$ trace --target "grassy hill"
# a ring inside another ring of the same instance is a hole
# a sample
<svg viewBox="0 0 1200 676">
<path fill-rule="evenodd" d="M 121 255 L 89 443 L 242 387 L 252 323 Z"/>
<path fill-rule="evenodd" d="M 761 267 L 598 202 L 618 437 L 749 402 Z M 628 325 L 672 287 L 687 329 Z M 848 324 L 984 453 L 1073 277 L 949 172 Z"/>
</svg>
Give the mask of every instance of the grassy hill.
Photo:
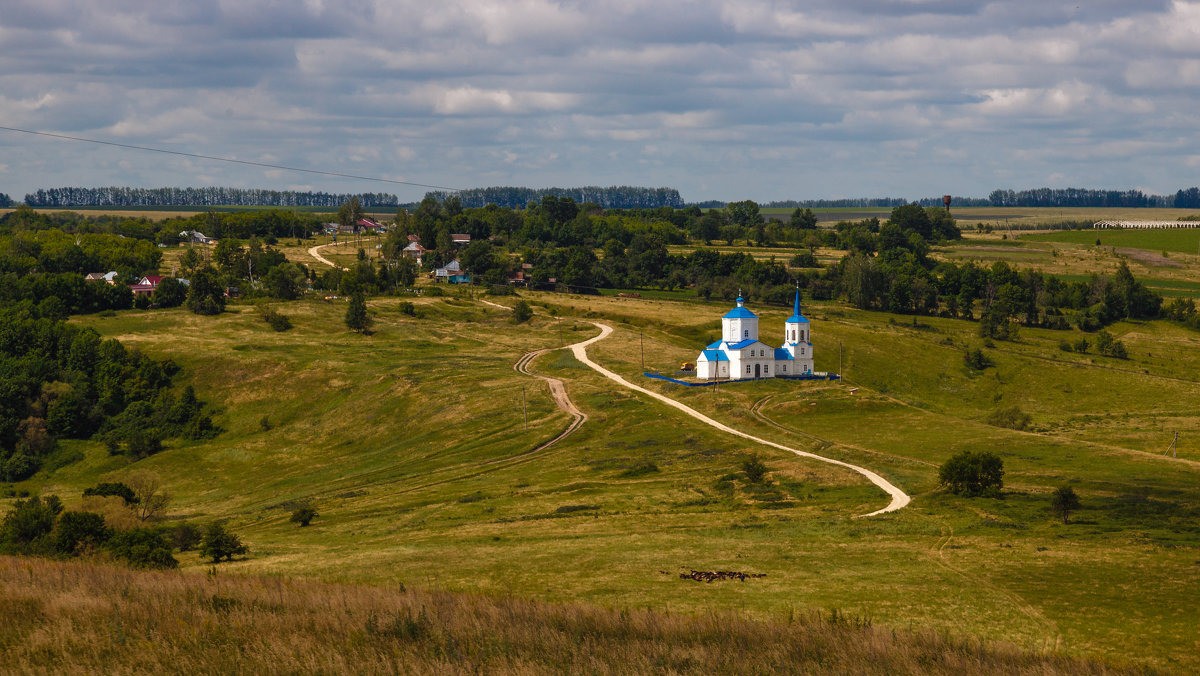
<svg viewBox="0 0 1200 676">
<path fill-rule="evenodd" d="M 1199 668 L 1194 631 L 1200 599 L 1200 418 L 1195 417 L 1200 369 L 1196 334 L 1162 322 L 1119 324 L 1112 330 L 1129 347 L 1130 361 L 1060 352 L 1061 332 L 1023 329 L 1020 341 L 983 349 L 997 366 L 975 373 L 964 366 L 963 348 L 979 346 L 974 323 L 858 312 L 835 303 L 810 305 L 819 371 L 843 368 L 843 383 L 755 382 L 712 388 L 686 388 L 641 378 L 641 362 L 669 373 L 717 334 L 724 304 L 529 293 L 539 313 L 530 324 L 513 325 L 507 312 L 465 297 L 415 299 L 420 317 L 404 316 L 393 298 L 371 301 L 378 331 L 365 337 L 344 330 L 344 303 L 312 300 L 278 306 L 298 328 L 276 334 L 245 304 L 215 319 L 172 310 L 75 319 L 156 357 L 169 357 L 184 366 L 203 400 L 223 403 L 216 421 L 228 431 L 214 441 L 181 444 L 131 466 L 96 444 L 78 444 L 87 459 L 30 482 L 74 504 L 84 487 L 145 467 L 158 474 L 174 496 L 171 518 L 226 519 L 251 547 L 251 556 L 219 570 L 387 585 L 688 614 L 730 610 L 766 622 L 831 608 L 885 626 L 1009 642 L 1022 651 L 1078 656 L 1184 672 Z M 524 352 L 576 342 L 597 334 L 592 320 L 613 325 L 615 333 L 589 350 L 592 359 L 721 420 L 772 440 L 868 466 L 915 496 L 911 507 L 871 520 L 850 518 L 886 505 L 886 496 L 851 472 L 731 438 L 611 384 L 560 350 L 538 357 L 532 369 L 566 381 L 573 400 L 592 417 L 580 430 L 549 450 L 528 454 L 568 424 L 542 383 L 511 368 Z M 936 465 L 961 449 L 996 451 L 1007 469 L 1004 499 L 963 499 L 936 492 Z M 1062 484 L 1074 487 L 1084 506 L 1068 525 L 1050 513 L 1049 493 Z M 1032 428 L 1020 432 L 987 425 L 988 414 L 1013 405 L 1032 415 Z M 704 585 L 678 577 L 689 569 L 744 571 L 765 577 Z M 771 469 L 769 485 L 751 484 L 739 468 L 755 452 Z M 321 514 L 308 529 L 287 522 L 294 504 L 314 500 Z M 763 339 L 776 342 L 787 311 L 761 311 Z M 1181 430 L 1179 459 L 1161 455 L 1175 430 Z M 208 569 L 200 559 L 184 554 L 184 568 Z"/>
<path fill-rule="evenodd" d="M 1003 643 L 966 640 L 931 631 L 895 631 L 835 613 L 804 612 L 776 622 L 758 622 L 726 611 L 694 616 L 651 610 L 613 610 L 580 603 L 559 604 L 408 589 L 402 586 L 367 587 L 265 577 L 142 572 L 78 562 L 62 563 L 0 557 L 0 607 L 7 618 L 0 631 L 7 669 L 16 672 L 92 673 L 401 673 L 592 674 L 659 673 L 690 674 L 826 673 L 833 674 L 1034 674 L 1102 675 L 1146 672 L 1060 656 L 1028 653 Z"/>
</svg>

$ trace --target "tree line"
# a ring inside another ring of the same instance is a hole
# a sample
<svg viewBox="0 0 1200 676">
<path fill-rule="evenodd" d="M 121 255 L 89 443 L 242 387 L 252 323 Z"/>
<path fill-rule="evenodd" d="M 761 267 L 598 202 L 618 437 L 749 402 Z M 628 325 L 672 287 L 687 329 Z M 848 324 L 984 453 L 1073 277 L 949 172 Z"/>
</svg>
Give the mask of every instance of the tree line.
<svg viewBox="0 0 1200 676">
<path fill-rule="evenodd" d="M 433 191 L 425 195 L 442 203 L 452 196 L 457 197 L 463 207 L 481 207 L 492 204 L 502 207 L 517 208 L 542 201 L 545 197 L 568 198 L 578 203 L 593 203 L 605 209 L 651 208 L 666 207 L 679 208 L 685 205 L 677 189 L 664 187 L 658 188 L 627 186 L 559 188 L 555 187 L 538 189 L 533 188 L 504 186 L 498 187 L 477 188 L 455 192 Z"/>
<path fill-rule="evenodd" d="M 397 196 L 384 193 L 340 194 L 315 191 L 287 191 L 222 187 L 186 187 L 141 188 L 112 186 L 95 188 L 71 187 L 40 189 L 25 196 L 25 204 L 34 207 L 80 207 L 227 206 L 326 207 L 336 207 L 354 196 L 366 207 L 396 207 L 399 203 Z"/>
</svg>

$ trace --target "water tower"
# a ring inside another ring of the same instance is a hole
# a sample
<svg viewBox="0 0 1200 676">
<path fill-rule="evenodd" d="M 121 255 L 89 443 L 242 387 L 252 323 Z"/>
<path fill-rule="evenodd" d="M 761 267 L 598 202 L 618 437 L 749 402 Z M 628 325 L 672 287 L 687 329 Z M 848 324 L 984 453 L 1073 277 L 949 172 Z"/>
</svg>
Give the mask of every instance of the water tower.
<svg viewBox="0 0 1200 676">
<path fill-rule="evenodd" d="M 952 199 L 951 195 L 944 195 L 942 199 L 946 210 L 948 215 L 950 212 L 950 207 Z"/>
</svg>

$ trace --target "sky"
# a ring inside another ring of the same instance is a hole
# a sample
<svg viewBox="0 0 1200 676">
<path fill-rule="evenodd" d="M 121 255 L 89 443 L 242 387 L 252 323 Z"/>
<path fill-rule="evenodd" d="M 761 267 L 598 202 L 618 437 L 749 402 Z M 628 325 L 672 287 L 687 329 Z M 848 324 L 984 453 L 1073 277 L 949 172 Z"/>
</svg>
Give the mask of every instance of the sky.
<svg viewBox="0 0 1200 676">
<path fill-rule="evenodd" d="M 678 188 L 686 201 L 876 197 L 983 196 L 997 188 L 1071 187 L 1137 189 L 1162 195 L 1200 183 L 1200 3 L 1102 0 L 843 0 L 795 2 L 679 0 L 582 2 L 539 0 L 300 0 L 3 0 L 0 9 L 0 125 L 184 152 L 446 187 L 629 185 Z M 38 188 L 69 186 L 205 186 L 394 193 L 403 201 L 420 200 L 427 188 L 231 164 L 0 131 L 0 191 L 18 199 Z"/>
</svg>

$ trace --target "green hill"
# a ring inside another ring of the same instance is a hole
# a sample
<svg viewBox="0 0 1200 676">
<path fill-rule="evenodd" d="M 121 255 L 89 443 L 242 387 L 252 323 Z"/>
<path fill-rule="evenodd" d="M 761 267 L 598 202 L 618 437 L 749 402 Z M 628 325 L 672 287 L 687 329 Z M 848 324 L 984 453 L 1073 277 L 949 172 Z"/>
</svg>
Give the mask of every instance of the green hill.
<svg viewBox="0 0 1200 676">
<path fill-rule="evenodd" d="M 367 337 L 345 331 L 340 302 L 307 301 L 280 306 L 297 328 L 276 334 L 248 307 L 212 319 L 174 310 L 75 318 L 156 358 L 169 357 L 184 367 L 202 400 L 222 404 L 215 421 L 228 432 L 213 441 L 184 443 L 130 466 L 93 443 L 78 443 L 85 460 L 28 482 L 73 504 L 86 487 L 142 467 L 157 473 L 173 495 L 171 518 L 226 519 L 251 547 L 251 556 L 220 569 L 423 588 L 688 613 L 730 610 L 760 619 L 835 608 L 883 627 L 911 627 L 1012 643 L 1020 648 L 1187 671 L 1200 667 L 1194 647 L 1195 608 L 1200 604 L 1200 498 L 1197 401 L 1200 358 L 1179 346 L 1196 344 L 1196 334 L 1163 322 L 1117 324 L 1112 330 L 1129 347 L 1129 361 L 1058 350 L 1063 332 L 1022 329 L 1020 341 L 981 348 L 996 365 L 977 373 L 964 366 L 964 349 L 980 347 L 974 322 L 901 318 L 828 304 L 810 305 L 819 371 L 841 367 L 848 377 L 840 383 L 756 382 L 717 388 L 685 388 L 640 377 L 643 345 L 647 367 L 670 372 L 716 334 L 723 305 L 530 293 L 539 314 L 530 324 L 513 325 L 506 312 L 467 298 L 420 298 L 417 318 L 400 313 L 398 300 L 371 301 L 377 333 Z M 764 448 L 713 430 L 609 383 L 562 351 L 536 358 L 532 370 L 567 381 L 571 397 L 591 418 L 580 430 L 544 452 L 528 453 L 568 425 L 542 382 L 512 370 L 523 352 L 577 342 L 597 333 L 590 321 L 604 321 L 617 331 L 588 351 L 594 360 L 717 418 L 766 438 L 870 467 L 915 496 L 911 507 L 879 518 L 850 518 L 886 505 L 886 496 L 849 471 Z M 936 466 L 960 449 L 1000 453 L 1007 471 L 1003 499 L 963 499 L 937 492 Z M 1084 506 L 1065 526 L 1049 509 L 1049 494 L 1060 485 L 1073 486 Z M 706 585 L 679 578 L 687 570 L 745 570 L 765 577 Z M 1016 406 L 1033 418 L 1025 432 L 985 424 L 993 411 Z M 740 470 L 747 455 L 756 453 L 769 465 L 768 483 L 755 485 Z M 310 499 L 321 513 L 308 529 L 288 522 L 292 506 Z M 762 311 L 762 336 L 771 343 L 787 312 Z M 1175 429 L 1182 433 L 1178 459 L 1161 455 Z M 185 568 L 209 568 L 198 558 L 183 554 Z"/>
</svg>

